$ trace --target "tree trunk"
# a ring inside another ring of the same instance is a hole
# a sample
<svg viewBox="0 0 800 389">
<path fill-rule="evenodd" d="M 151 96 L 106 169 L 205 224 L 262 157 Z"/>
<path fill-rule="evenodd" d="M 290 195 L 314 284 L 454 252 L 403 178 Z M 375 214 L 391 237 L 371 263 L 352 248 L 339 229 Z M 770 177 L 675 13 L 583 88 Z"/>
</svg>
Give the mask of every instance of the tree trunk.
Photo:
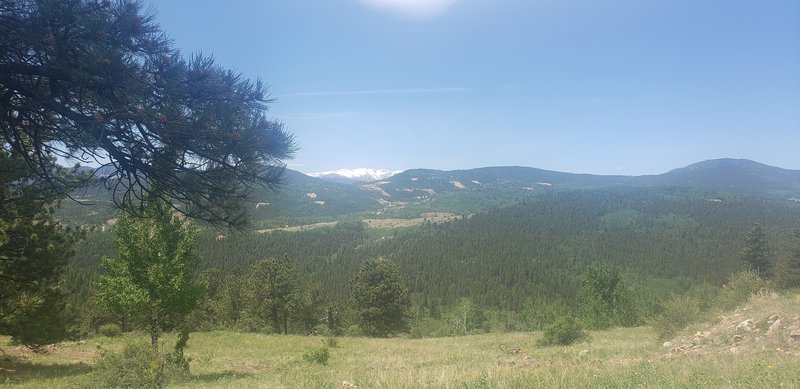
<svg viewBox="0 0 800 389">
<path fill-rule="evenodd" d="M 159 326 L 159 317 L 158 313 L 155 309 L 151 314 L 150 329 L 151 345 L 155 353 L 158 354 L 158 342 L 160 329 Z"/>
</svg>

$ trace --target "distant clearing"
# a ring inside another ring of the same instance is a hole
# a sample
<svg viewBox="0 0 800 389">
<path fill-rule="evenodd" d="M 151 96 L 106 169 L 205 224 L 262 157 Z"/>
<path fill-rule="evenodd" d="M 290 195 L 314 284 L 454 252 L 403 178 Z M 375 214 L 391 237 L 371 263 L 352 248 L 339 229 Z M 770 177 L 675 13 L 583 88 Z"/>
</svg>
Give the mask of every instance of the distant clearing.
<svg viewBox="0 0 800 389">
<path fill-rule="evenodd" d="M 361 220 L 368 228 L 383 229 L 402 228 L 420 225 L 426 222 L 439 223 L 460 219 L 463 217 L 454 213 L 440 212 L 429 212 L 421 214 L 421 217 L 408 219 L 393 218 L 371 219 L 365 219 Z M 287 232 L 301 232 L 326 227 L 334 227 L 338 222 L 320 222 L 318 223 L 256 230 L 257 233 L 269 233 L 278 231 Z"/>
<path fill-rule="evenodd" d="M 306 224 L 308 225 L 291 226 L 276 228 L 257 230 L 256 233 L 269 233 L 277 231 L 292 232 L 298 232 L 310 230 L 318 228 L 335 226 L 338 222 L 319 222 L 321 223 Z"/>
<path fill-rule="evenodd" d="M 370 228 L 387 229 L 408 227 L 420 225 L 426 222 L 439 223 L 460 219 L 462 216 L 450 213 L 445 213 L 434 212 L 423 214 L 422 217 L 410 219 L 367 219 L 361 220 Z"/>
<path fill-rule="evenodd" d="M 448 181 L 455 187 L 459 189 L 466 189 L 466 187 L 459 181 L 455 180 L 453 181 Z"/>
</svg>

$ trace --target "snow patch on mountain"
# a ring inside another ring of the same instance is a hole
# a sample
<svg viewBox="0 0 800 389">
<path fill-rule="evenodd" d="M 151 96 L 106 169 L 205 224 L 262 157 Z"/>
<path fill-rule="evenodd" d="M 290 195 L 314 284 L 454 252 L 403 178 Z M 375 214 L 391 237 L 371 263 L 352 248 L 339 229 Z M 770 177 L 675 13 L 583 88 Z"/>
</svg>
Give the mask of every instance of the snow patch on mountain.
<svg viewBox="0 0 800 389">
<path fill-rule="evenodd" d="M 376 169 L 372 168 L 357 168 L 355 169 L 341 169 L 330 171 L 307 173 L 308 176 L 326 179 L 345 179 L 355 181 L 365 181 L 365 182 L 382 180 L 402 172 L 402 170 Z"/>
</svg>

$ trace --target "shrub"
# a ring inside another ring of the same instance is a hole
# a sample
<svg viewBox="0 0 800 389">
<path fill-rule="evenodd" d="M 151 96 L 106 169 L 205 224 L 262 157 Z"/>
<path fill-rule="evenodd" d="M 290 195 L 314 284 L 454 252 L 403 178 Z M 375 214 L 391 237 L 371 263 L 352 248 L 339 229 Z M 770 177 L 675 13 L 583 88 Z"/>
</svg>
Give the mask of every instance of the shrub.
<svg viewBox="0 0 800 389">
<path fill-rule="evenodd" d="M 687 296 L 678 296 L 672 298 L 665 303 L 663 312 L 652 319 L 651 324 L 655 330 L 659 339 L 663 340 L 672 337 L 679 331 L 691 324 L 702 320 L 702 316 L 699 302 L 694 298 Z"/>
<path fill-rule="evenodd" d="M 545 328 L 543 337 L 536 343 L 540 346 L 568 345 L 589 339 L 589 335 L 584 331 L 582 325 L 572 316 L 562 316 Z"/>
<path fill-rule="evenodd" d="M 329 358 L 329 349 L 326 347 L 322 347 L 310 351 L 304 354 L 303 357 L 304 360 L 311 363 L 316 363 L 326 365 Z"/>
<path fill-rule="evenodd" d="M 92 382 L 95 387 L 100 388 L 122 387 L 129 388 L 150 388 L 158 386 L 158 373 L 160 366 L 158 358 L 149 345 L 142 343 L 127 344 L 120 353 L 105 354 L 95 367 L 92 373 Z"/>
<path fill-rule="evenodd" d="M 723 309 L 732 309 L 747 302 L 752 295 L 764 290 L 770 289 L 770 283 L 759 276 L 758 272 L 751 270 L 747 270 L 729 275 L 729 280 L 720 298 L 720 304 Z"/>
<path fill-rule="evenodd" d="M 325 346 L 329 347 L 334 348 L 338 347 L 338 338 L 334 337 L 328 337 L 324 342 Z"/>
<path fill-rule="evenodd" d="M 120 336 L 121 332 L 120 326 L 115 323 L 106 323 L 98 327 L 98 333 L 103 336 L 111 337 Z"/>
<path fill-rule="evenodd" d="M 171 363 L 154 352 L 150 345 L 145 343 L 132 343 L 126 345 L 121 352 L 104 355 L 94 368 L 91 374 L 91 387 L 102 388 L 159 388 L 170 382 L 178 382 L 188 377 L 188 371 L 184 365 Z"/>
<path fill-rule="evenodd" d="M 362 336 L 365 334 L 357 324 L 354 324 L 350 326 L 345 330 L 345 334 L 346 336 L 355 337 Z"/>
</svg>

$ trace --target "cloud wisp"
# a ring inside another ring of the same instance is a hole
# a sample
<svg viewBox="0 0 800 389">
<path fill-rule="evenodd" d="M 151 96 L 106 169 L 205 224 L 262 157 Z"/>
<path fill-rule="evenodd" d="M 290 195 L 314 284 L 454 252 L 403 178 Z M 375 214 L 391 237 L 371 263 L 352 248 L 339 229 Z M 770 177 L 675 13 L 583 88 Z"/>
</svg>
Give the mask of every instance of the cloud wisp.
<svg viewBox="0 0 800 389">
<path fill-rule="evenodd" d="M 357 90 L 341 91 L 318 91 L 291 93 L 281 95 L 278 97 L 293 97 L 316 96 L 336 96 L 359 95 L 378 95 L 382 94 L 386 95 L 397 94 L 420 94 L 443 93 L 449 93 L 464 92 L 470 90 L 467 88 L 444 87 L 442 88 L 420 88 L 398 89 Z"/>
<path fill-rule="evenodd" d="M 420 18 L 432 17 L 441 14 L 458 0 L 361 0 L 361 2 L 371 7 L 400 13 L 404 15 Z"/>
</svg>

